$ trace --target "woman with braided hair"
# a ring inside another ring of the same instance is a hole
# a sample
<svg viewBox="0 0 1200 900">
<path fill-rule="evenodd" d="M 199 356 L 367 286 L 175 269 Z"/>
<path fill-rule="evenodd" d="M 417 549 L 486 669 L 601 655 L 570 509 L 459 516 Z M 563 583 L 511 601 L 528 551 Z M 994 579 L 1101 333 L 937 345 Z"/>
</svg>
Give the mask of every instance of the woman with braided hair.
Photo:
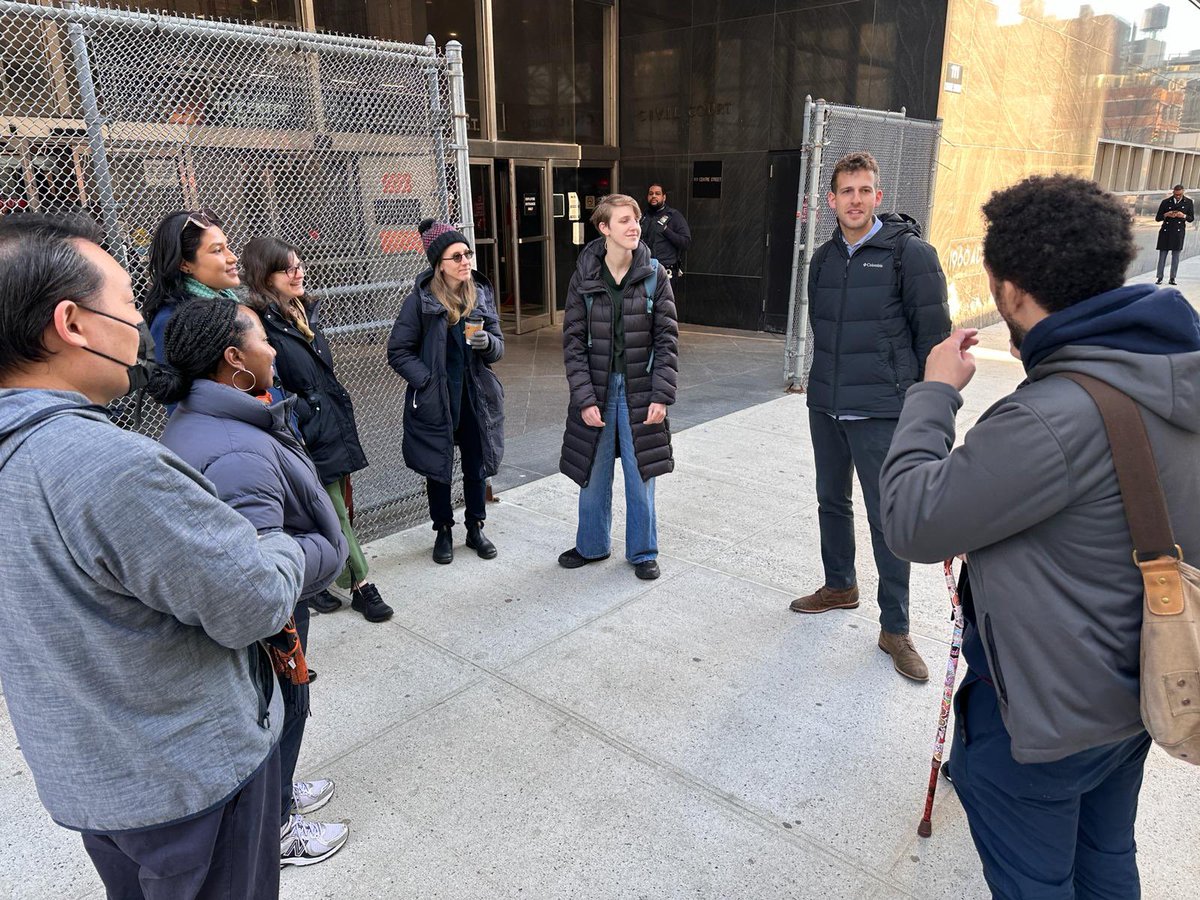
<svg viewBox="0 0 1200 900">
<path fill-rule="evenodd" d="M 304 584 L 295 611 L 295 628 L 302 650 L 307 647 L 309 615 L 307 599 L 325 589 L 341 571 L 348 553 L 337 515 L 309 457 L 287 425 L 293 400 L 274 402 L 266 390 L 272 386 L 274 353 L 257 313 L 228 298 L 197 298 L 178 308 L 166 326 L 162 346 L 164 363 L 152 377 L 149 390 L 163 404 L 178 404 L 160 441 L 210 480 L 223 500 L 242 514 L 263 534 L 281 530 L 293 537 L 304 551 L 306 566 Z M 285 714 L 280 741 L 281 773 L 281 864 L 307 865 L 325 860 L 343 846 L 349 834 L 345 824 L 311 822 L 303 816 L 328 802 L 335 788 L 331 781 L 294 782 L 293 778 L 309 708 L 308 683 L 295 684 L 287 677 L 279 679 Z"/>
</svg>

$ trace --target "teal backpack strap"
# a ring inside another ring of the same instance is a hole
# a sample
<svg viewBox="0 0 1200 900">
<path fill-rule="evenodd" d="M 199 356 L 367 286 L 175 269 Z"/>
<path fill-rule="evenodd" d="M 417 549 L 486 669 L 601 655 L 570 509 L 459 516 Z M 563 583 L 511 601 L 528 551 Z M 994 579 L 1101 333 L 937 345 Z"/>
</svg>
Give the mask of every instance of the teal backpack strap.
<svg viewBox="0 0 1200 900">
<path fill-rule="evenodd" d="M 652 275 L 646 280 L 647 290 L 646 309 L 647 315 L 651 317 L 651 325 L 653 318 L 653 312 L 654 298 L 656 293 L 659 270 L 659 264 L 657 260 L 652 257 L 651 261 Z M 654 351 L 653 344 L 651 344 L 647 362 L 647 374 L 652 373 L 654 357 Z"/>
</svg>

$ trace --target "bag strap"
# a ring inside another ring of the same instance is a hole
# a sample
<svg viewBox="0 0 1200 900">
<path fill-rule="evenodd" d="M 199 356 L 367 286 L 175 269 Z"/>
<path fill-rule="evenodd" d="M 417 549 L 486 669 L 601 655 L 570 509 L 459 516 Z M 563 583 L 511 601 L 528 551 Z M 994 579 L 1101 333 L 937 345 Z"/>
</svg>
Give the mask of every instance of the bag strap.
<svg viewBox="0 0 1200 900">
<path fill-rule="evenodd" d="M 651 317 L 651 344 L 647 360 L 646 370 L 648 374 L 652 373 L 655 354 L 653 343 L 653 315 L 654 299 L 657 289 L 659 264 L 656 259 L 652 257 L 651 262 L 652 273 L 646 280 L 647 297 L 646 304 L 647 315 Z"/>
<path fill-rule="evenodd" d="M 1175 541 L 1158 471 L 1144 423 L 1134 401 L 1127 395 L 1099 379 L 1076 372 L 1064 372 L 1060 375 L 1078 383 L 1090 395 L 1100 411 L 1110 443 L 1113 461 L 1134 547 L 1134 561 L 1139 564 L 1165 556 L 1182 558 L 1182 553 Z"/>
</svg>

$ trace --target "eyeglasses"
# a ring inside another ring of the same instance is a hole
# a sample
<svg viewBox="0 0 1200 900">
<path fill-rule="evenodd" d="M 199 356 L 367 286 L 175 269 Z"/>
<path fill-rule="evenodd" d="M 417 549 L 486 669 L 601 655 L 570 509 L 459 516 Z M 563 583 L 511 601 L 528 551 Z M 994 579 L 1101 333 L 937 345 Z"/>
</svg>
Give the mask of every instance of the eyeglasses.
<svg viewBox="0 0 1200 900">
<path fill-rule="evenodd" d="M 458 252 L 446 257 L 442 257 L 442 261 L 452 261 L 457 264 L 459 264 L 465 260 L 469 261 L 473 259 L 475 255 L 473 251 L 469 250 L 468 251 Z"/>
<path fill-rule="evenodd" d="M 286 273 L 290 279 L 306 273 L 306 267 L 302 264 L 289 266 L 279 271 Z"/>
</svg>

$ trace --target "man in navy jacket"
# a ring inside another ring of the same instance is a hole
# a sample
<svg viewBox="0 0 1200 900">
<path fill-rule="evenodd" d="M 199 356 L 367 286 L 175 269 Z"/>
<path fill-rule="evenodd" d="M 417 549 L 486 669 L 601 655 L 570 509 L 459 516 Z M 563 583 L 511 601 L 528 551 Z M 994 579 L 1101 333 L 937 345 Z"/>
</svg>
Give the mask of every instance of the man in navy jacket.
<svg viewBox="0 0 1200 900">
<path fill-rule="evenodd" d="M 905 389 L 921 379 L 928 352 L 951 333 L 946 284 L 935 249 L 921 239 L 914 221 L 896 214 L 875 215 L 882 196 L 877 163 L 869 153 L 862 152 L 845 155 L 835 166 L 827 202 L 839 221 L 831 239 L 815 251 L 807 282 L 814 351 L 807 392 L 810 430 L 814 450 L 824 583 L 815 593 L 794 600 L 791 610 L 811 614 L 858 607 L 851 473 L 857 471 L 868 516 L 877 572 L 881 630 L 877 646 L 891 656 L 896 672 L 914 681 L 928 680 L 928 669 L 909 637 L 909 565 L 892 554 L 883 538 L 879 509 L 879 474 L 903 405 Z"/>
</svg>

